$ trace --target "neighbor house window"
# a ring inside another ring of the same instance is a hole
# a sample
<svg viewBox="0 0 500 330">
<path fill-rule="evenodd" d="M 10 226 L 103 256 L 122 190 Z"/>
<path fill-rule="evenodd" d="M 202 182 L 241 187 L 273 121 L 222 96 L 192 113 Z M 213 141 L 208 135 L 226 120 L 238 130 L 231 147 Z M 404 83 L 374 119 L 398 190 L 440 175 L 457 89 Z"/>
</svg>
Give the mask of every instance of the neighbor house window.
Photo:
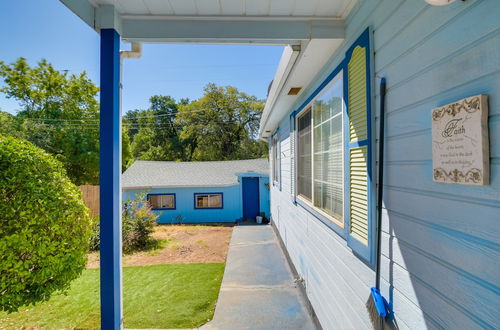
<svg viewBox="0 0 500 330">
<path fill-rule="evenodd" d="M 214 208 L 222 208 L 223 206 L 223 194 L 221 193 L 210 193 L 208 194 L 195 194 L 195 208 L 207 209 Z"/>
<path fill-rule="evenodd" d="M 297 118 L 298 135 L 297 144 L 298 153 L 297 166 L 297 194 L 337 223 L 343 225 L 343 132 L 343 89 L 342 72 L 340 72 L 332 82 L 313 100 L 312 105 L 299 114 Z"/>
<path fill-rule="evenodd" d="M 148 200 L 153 210 L 154 209 L 175 209 L 175 194 L 149 194 L 148 196 Z"/>
<path fill-rule="evenodd" d="M 273 173 L 273 183 L 278 184 L 280 179 L 280 156 L 279 143 L 278 134 L 275 134 L 272 138 L 272 163 L 273 169 L 272 167 Z"/>
</svg>

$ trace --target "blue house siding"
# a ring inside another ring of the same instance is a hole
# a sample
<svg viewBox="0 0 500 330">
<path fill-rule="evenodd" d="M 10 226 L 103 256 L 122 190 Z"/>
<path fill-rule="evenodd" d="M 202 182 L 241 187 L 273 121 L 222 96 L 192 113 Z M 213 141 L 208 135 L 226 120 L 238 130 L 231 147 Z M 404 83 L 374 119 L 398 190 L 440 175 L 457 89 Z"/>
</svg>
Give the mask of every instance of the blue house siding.
<svg viewBox="0 0 500 330">
<path fill-rule="evenodd" d="M 500 19 L 500 2 L 495 0 L 459 1 L 444 7 L 429 6 L 424 1 L 396 0 L 360 0 L 347 19 L 346 42 L 332 57 L 329 63 L 301 95 L 291 112 L 301 105 L 342 60 L 346 50 L 368 26 L 373 30 L 374 76 L 387 78 L 384 201 L 382 244 L 382 292 L 392 304 L 398 326 L 402 329 L 444 328 L 449 329 L 497 328 L 500 323 L 500 251 Z M 365 307 L 370 288 L 375 282 L 374 266 L 366 264 L 351 251 L 345 240 L 299 205 L 293 203 L 290 152 L 290 120 L 287 114 L 282 120 L 279 127 L 281 154 L 281 187 L 271 186 L 271 212 L 273 220 L 300 276 L 304 278 L 308 296 L 324 329 L 364 329 L 371 327 Z M 479 187 L 441 184 L 432 181 L 431 128 L 430 112 L 432 108 L 480 93 L 489 94 L 489 113 L 491 181 L 489 186 Z M 372 112 L 378 117 L 378 94 L 373 92 Z M 378 77 L 372 89 L 378 91 Z"/>
<path fill-rule="evenodd" d="M 205 187 L 186 187 L 164 188 L 136 189 L 123 189 L 123 201 L 132 200 L 136 199 L 138 193 L 155 194 L 175 194 L 175 209 L 154 210 L 155 213 L 159 215 L 158 222 L 164 224 L 178 222 L 177 218 L 181 215 L 183 223 L 224 222 L 234 222 L 242 218 L 243 213 L 242 206 L 243 204 L 242 197 L 241 177 L 258 177 L 259 181 L 259 200 L 260 212 L 264 212 L 266 217 L 270 217 L 270 198 L 269 177 L 265 175 L 251 174 L 240 174 L 239 177 L 240 184 L 227 186 Z M 223 193 L 223 208 L 210 209 L 204 208 L 195 208 L 194 203 L 194 196 L 199 193 Z"/>
<path fill-rule="evenodd" d="M 260 212 L 264 212 L 266 217 L 269 218 L 270 216 L 270 184 L 269 177 L 265 176 L 266 177 L 260 177 L 259 182 L 259 196 Z"/>
<path fill-rule="evenodd" d="M 234 185 L 222 187 L 202 187 L 196 188 L 192 187 L 178 188 L 158 188 L 146 190 L 150 194 L 167 193 L 176 193 L 176 210 L 154 210 L 155 213 L 159 215 L 158 222 L 163 224 L 174 223 L 178 222 L 177 217 L 181 216 L 183 223 L 223 222 L 234 222 L 242 217 L 241 198 L 241 185 Z M 203 208 L 196 209 L 194 205 L 194 193 L 223 193 L 223 208 L 211 209 Z M 123 195 L 123 200 L 131 199 L 132 200 L 136 198 L 136 194 L 144 190 L 137 190 L 124 190 Z"/>
</svg>

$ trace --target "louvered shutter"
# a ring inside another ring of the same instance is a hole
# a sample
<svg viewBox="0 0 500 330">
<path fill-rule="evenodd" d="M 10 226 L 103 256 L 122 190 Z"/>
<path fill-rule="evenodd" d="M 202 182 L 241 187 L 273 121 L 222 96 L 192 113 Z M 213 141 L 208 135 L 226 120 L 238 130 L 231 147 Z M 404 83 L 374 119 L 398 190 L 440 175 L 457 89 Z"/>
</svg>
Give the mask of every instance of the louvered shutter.
<svg viewBox="0 0 500 330">
<path fill-rule="evenodd" d="M 370 67 L 369 30 L 367 29 L 350 48 L 346 54 L 345 84 L 347 99 L 347 113 L 348 117 L 346 131 L 347 146 L 346 159 L 346 178 L 347 194 L 346 199 L 347 229 L 347 238 L 348 244 L 356 253 L 370 262 L 372 261 L 372 230 L 373 204 L 372 183 L 371 116 Z"/>
<path fill-rule="evenodd" d="M 277 149 L 277 153 L 278 173 L 278 183 L 279 191 L 283 190 L 282 189 L 282 173 L 281 168 L 282 170 L 281 161 L 282 163 L 281 146 L 281 137 L 280 132 L 278 127 L 276 134 L 277 136 L 277 145 L 276 143 Z"/>
<path fill-rule="evenodd" d="M 290 138 L 289 136 L 290 142 L 290 192 L 292 201 L 295 202 L 295 117 L 293 112 L 290 116 Z"/>
</svg>

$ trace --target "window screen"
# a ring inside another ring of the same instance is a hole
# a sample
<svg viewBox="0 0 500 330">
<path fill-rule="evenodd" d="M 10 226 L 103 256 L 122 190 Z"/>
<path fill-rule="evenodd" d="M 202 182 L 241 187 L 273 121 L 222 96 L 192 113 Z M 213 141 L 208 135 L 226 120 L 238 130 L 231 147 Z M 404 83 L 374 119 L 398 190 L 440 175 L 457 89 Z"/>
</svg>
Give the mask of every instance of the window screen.
<svg viewBox="0 0 500 330">
<path fill-rule="evenodd" d="M 343 214 L 343 124 L 342 120 L 343 106 L 342 95 L 343 97 L 343 89 L 342 76 L 340 76 L 316 98 L 313 104 L 313 138 L 314 144 L 313 149 L 314 157 L 313 161 L 314 167 L 313 175 L 314 205 L 323 211 L 339 220 L 342 220 Z"/>
<path fill-rule="evenodd" d="M 312 168 L 311 145 L 311 109 L 309 108 L 298 118 L 297 141 L 298 146 L 297 155 L 298 168 L 297 175 L 297 194 L 302 196 L 309 200 L 312 200 Z"/>
<path fill-rule="evenodd" d="M 324 88 L 321 92 L 312 102 L 312 106 L 303 111 L 297 118 L 297 195 L 311 202 L 313 206 L 335 220 L 343 222 L 343 164 L 344 160 L 343 131 L 343 81 L 341 71 L 328 86 Z"/>
<path fill-rule="evenodd" d="M 163 194 L 161 195 L 149 195 L 148 198 L 150 204 L 153 209 L 174 209 L 175 207 L 175 195 L 171 194 Z"/>
<path fill-rule="evenodd" d="M 272 138 L 272 156 L 273 164 L 272 162 L 273 170 L 273 182 L 275 183 L 279 183 L 280 177 L 280 154 L 279 145 L 278 134 L 275 134 Z"/>
<path fill-rule="evenodd" d="M 222 208 L 222 194 L 196 194 L 195 197 L 195 204 L 196 208 Z"/>
</svg>

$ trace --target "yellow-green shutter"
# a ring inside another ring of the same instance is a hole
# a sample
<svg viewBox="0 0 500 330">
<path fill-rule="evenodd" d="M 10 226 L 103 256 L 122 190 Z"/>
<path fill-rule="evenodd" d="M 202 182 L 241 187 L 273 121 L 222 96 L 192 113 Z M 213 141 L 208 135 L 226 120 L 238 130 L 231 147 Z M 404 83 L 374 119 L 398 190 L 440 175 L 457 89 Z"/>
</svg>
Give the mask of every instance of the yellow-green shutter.
<svg viewBox="0 0 500 330">
<path fill-rule="evenodd" d="M 292 200 L 293 201 L 295 201 L 295 147 L 295 117 L 293 113 L 290 117 L 290 137 L 289 135 L 290 141 L 290 176 L 291 174 L 290 181 L 290 192 Z"/>
<path fill-rule="evenodd" d="M 369 97 L 369 62 L 367 58 L 369 54 L 369 36 L 365 30 L 366 35 L 362 36 L 348 52 L 346 57 L 347 85 L 348 125 L 347 129 L 348 149 L 347 155 L 348 167 L 348 213 L 349 217 L 348 238 L 349 245 L 361 255 L 370 259 L 370 218 L 371 214 L 370 191 L 371 186 L 369 173 L 371 164 L 370 159 L 370 112 L 369 108 L 370 102 Z"/>
<path fill-rule="evenodd" d="M 349 230 L 351 235 L 365 245 L 369 244 L 368 243 L 368 189 L 367 174 L 368 164 L 367 160 L 368 150 L 367 146 L 361 146 L 363 147 L 351 148 L 349 152 L 349 161 L 350 191 L 349 195 L 350 213 L 350 226 Z"/>
<path fill-rule="evenodd" d="M 366 49 L 357 45 L 353 51 L 351 59 L 348 65 L 348 73 L 349 77 L 348 84 L 349 120 L 349 134 L 350 142 L 356 142 L 368 139 L 367 107 L 366 74 Z"/>
</svg>

